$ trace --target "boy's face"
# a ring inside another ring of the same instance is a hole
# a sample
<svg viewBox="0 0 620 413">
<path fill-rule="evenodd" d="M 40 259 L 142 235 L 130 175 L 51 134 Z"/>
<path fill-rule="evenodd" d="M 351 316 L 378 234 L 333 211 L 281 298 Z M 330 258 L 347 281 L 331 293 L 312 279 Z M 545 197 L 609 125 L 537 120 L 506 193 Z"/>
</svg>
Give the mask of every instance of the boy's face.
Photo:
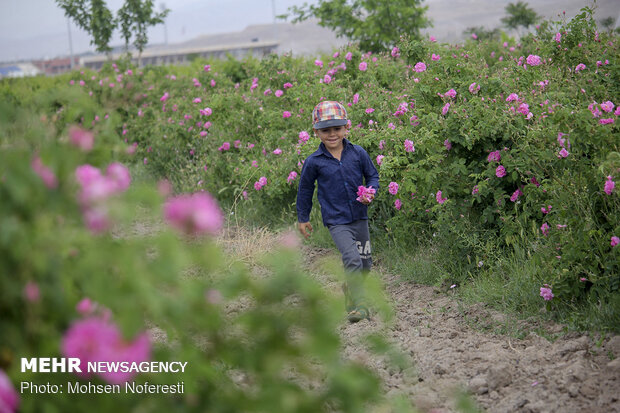
<svg viewBox="0 0 620 413">
<path fill-rule="evenodd" d="M 342 147 L 343 141 L 346 135 L 347 131 L 347 126 L 334 126 L 329 128 L 319 129 L 315 129 L 315 132 L 328 150 L 336 150 Z"/>
</svg>

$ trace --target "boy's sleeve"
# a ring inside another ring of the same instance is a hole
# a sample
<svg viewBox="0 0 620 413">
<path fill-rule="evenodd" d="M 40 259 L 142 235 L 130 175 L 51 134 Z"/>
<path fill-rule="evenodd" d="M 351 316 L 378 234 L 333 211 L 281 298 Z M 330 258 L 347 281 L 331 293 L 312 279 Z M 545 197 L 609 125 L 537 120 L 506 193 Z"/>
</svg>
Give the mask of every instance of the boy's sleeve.
<svg viewBox="0 0 620 413">
<path fill-rule="evenodd" d="M 316 169 L 309 158 L 304 163 L 302 170 L 298 189 L 296 205 L 298 220 L 298 222 L 309 222 L 309 218 L 312 207 L 312 202 L 317 174 Z"/>
<path fill-rule="evenodd" d="M 367 187 L 371 186 L 375 189 L 379 189 L 379 175 L 377 170 L 371 160 L 369 155 L 364 149 L 360 147 L 361 153 L 361 161 L 366 188 Z"/>
</svg>

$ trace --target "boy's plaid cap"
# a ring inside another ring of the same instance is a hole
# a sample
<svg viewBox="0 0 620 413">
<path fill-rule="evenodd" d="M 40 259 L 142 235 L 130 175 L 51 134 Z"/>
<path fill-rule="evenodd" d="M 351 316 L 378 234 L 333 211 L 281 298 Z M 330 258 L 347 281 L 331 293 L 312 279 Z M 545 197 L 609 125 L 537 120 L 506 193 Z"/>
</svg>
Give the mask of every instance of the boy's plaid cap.
<svg viewBox="0 0 620 413">
<path fill-rule="evenodd" d="M 345 107 L 337 101 L 323 101 L 317 104 L 312 113 L 313 123 L 313 129 L 321 129 L 336 126 L 343 126 L 348 123 L 347 114 Z"/>
</svg>

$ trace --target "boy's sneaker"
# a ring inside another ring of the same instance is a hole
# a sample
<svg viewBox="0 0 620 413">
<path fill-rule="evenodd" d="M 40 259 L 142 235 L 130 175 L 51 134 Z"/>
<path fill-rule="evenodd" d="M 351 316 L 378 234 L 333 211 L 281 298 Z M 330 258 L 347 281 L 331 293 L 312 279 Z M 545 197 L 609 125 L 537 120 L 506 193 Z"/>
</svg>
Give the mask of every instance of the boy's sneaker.
<svg viewBox="0 0 620 413">
<path fill-rule="evenodd" d="M 347 317 L 350 323 L 356 323 L 364 319 L 366 319 L 370 320 L 369 314 L 369 310 L 365 307 L 361 306 L 359 306 L 354 309 L 348 313 Z"/>
</svg>

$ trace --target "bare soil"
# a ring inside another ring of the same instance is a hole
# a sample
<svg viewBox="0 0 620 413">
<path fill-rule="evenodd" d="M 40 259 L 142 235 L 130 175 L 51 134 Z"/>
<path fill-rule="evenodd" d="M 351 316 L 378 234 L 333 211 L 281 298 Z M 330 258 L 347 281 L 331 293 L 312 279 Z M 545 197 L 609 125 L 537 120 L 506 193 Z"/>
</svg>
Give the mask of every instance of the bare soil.
<svg viewBox="0 0 620 413">
<path fill-rule="evenodd" d="M 421 412 L 438 413 L 456 412 L 456 394 L 464 390 L 471 394 L 481 409 L 490 412 L 620 412 L 620 336 L 601 338 L 595 334 L 596 342 L 587 334 L 563 333 L 563 325 L 547 325 L 548 336 L 556 338 L 553 342 L 531 331 L 524 339 L 484 331 L 483 327 L 500 326 L 511 321 L 506 315 L 488 309 L 482 304 L 466 306 L 449 293 L 439 292 L 433 287 L 402 281 L 399 276 L 379 269 L 378 273 L 385 284 L 386 291 L 393 301 L 395 320 L 388 324 L 377 317 L 354 324 L 348 323 L 344 316 L 340 331 L 344 346 L 344 356 L 359 361 L 373 369 L 383 379 L 385 392 L 389 396 L 399 394 L 407 396 Z M 362 340 L 369 334 L 377 332 L 384 334 L 412 363 L 412 367 L 403 369 L 393 367 L 386 359 L 366 351 Z M 303 246 L 306 267 L 333 292 L 341 287 L 321 275 L 320 262 L 327 257 L 339 258 L 337 252 Z M 528 328 L 526 323 L 521 328 Z"/>
<path fill-rule="evenodd" d="M 546 336 L 553 337 L 553 341 L 535 333 L 541 326 L 532 322 L 510 319 L 507 315 L 488 309 L 483 304 L 465 305 L 450 291 L 442 293 L 433 287 L 408 282 L 382 268 L 375 268 L 375 272 L 382 280 L 394 308 L 394 319 L 388 324 L 379 315 L 352 325 L 346 320 L 343 303 L 343 321 L 338 329 L 343 343 L 343 357 L 366 365 L 382 379 L 386 397 L 400 395 L 406 397 L 423 413 L 444 413 L 457 412 L 457 395 L 466 392 L 473 398 L 481 410 L 489 412 L 514 412 L 537 413 L 550 412 L 573 413 L 620 412 L 620 336 L 602 337 L 596 334 L 565 333 L 562 325 L 550 324 L 544 326 Z M 228 229 L 217 241 L 225 252 L 247 263 L 253 274 L 260 277 L 269 276 L 269 270 L 259 264 L 260 256 L 274 249 L 281 240 L 281 236 L 265 229 L 251 230 L 236 227 Z M 329 291 L 341 294 L 341 286 L 326 270 L 325 262 L 339 259 L 338 251 L 304 245 L 301 250 L 305 269 Z M 371 333 L 381 333 L 404 357 L 410 367 L 396 367 L 383 355 L 377 355 L 368 350 L 365 339 Z M 505 324 L 518 322 L 521 329 L 529 332 L 523 340 L 496 332 Z M 234 303 L 235 309 L 248 303 Z M 153 328 L 150 334 L 157 335 L 157 328 Z"/>
</svg>

